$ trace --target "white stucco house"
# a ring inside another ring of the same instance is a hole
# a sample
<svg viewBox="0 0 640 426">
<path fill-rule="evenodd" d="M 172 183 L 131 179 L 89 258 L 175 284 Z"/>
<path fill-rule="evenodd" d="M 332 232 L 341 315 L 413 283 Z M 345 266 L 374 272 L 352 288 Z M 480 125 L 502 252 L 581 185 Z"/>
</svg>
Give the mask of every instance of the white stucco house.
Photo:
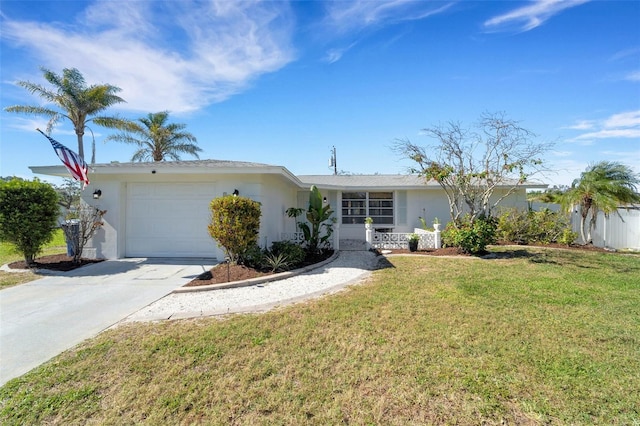
<svg viewBox="0 0 640 426">
<path fill-rule="evenodd" d="M 83 192 L 83 201 L 108 212 L 103 217 L 104 225 L 85 249 L 84 256 L 111 259 L 129 257 L 186 257 L 223 259 L 223 254 L 206 230 L 210 220 L 209 204 L 212 199 L 236 192 L 261 203 L 262 214 L 259 242 L 263 247 L 282 239 L 283 234 L 296 232 L 295 221 L 287 216 L 286 211 L 289 207 L 307 208 L 309 188 L 315 184 L 333 208 L 336 219 L 336 240 L 365 240 L 364 219 L 372 216 L 375 227 L 395 232 L 410 232 L 421 225 L 418 217 L 424 217 L 429 224 L 437 216 L 444 226 L 449 218 L 448 200 L 438 184 L 413 175 L 294 175 L 284 167 L 257 163 L 211 160 L 165 162 L 95 164 L 90 167 L 89 177 L 91 182 Z M 547 188 L 540 184 L 525 184 L 503 201 L 503 205 L 527 208 L 526 189 Z M 31 166 L 31 170 L 37 174 L 68 177 L 67 169 L 61 166 Z M 97 199 L 92 195 L 99 190 L 101 195 Z"/>
</svg>

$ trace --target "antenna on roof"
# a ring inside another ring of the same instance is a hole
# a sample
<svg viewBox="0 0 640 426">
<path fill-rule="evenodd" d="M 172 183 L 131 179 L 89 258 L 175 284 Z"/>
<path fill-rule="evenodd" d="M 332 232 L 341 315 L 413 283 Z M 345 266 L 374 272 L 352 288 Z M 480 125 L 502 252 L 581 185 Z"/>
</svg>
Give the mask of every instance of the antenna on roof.
<svg viewBox="0 0 640 426">
<path fill-rule="evenodd" d="M 334 145 L 331 150 L 331 157 L 329 161 L 329 168 L 332 168 L 333 166 L 334 171 L 334 175 L 337 175 L 337 166 L 336 153 L 336 149 Z"/>
</svg>

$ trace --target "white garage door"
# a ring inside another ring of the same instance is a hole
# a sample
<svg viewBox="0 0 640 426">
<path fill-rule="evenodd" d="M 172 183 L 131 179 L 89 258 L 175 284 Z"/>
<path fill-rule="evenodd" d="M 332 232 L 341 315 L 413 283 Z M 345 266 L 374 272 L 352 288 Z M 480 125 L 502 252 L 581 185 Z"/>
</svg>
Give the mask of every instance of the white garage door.
<svg viewBox="0 0 640 426">
<path fill-rule="evenodd" d="M 214 241 L 208 234 L 207 226 L 210 221 L 209 202 L 216 197 L 215 184 L 195 184 L 165 183 L 163 184 L 129 184 L 127 191 L 126 226 L 126 245 L 125 252 L 127 257 L 195 257 L 208 258 L 217 257 L 220 253 Z"/>
</svg>

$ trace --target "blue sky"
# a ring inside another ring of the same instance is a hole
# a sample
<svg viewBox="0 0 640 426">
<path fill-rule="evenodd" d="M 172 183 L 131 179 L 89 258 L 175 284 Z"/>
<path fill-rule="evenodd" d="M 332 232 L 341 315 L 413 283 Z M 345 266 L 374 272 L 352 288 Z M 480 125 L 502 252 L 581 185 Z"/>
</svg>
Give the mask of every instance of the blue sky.
<svg viewBox="0 0 640 426">
<path fill-rule="evenodd" d="M 34 130 L 45 127 L 46 119 L 4 112 L 9 105 L 38 105 L 40 100 L 14 84 L 18 79 L 45 84 L 39 68 L 43 66 L 60 74 L 63 68 L 78 68 L 89 83 L 110 83 L 123 89 L 120 94 L 127 102 L 110 111 L 132 119 L 167 109 L 172 122 L 185 123 L 203 150 L 202 159 L 238 160 L 283 165 L 296 174 L 329 174 L 330 149 L 335 145 L 339 170 L 352 173 L 404 173 L 411 164 L 389 149 L 395 139 L 406 138 L 423 146 L 430 142 L 420 129 L 452 121 L 472 126 L 483 112 L 503 112 L 537 135 L 537 141 L 556 143 L 545 159 L 556 172 L 543 177 L 548 184 L 569 184 L 590 163 L 602 160 L 621 161 L 640 173 L 640 2 L 636 1 L 412 1 L 268 2 L 242 1 L 22 1 L 1 0 L 1 128 L 0 175 L 33 176 L 27 166 L 60 164 L 47 140 Z M 130 160 L 134 146 L 102 141 L 113 131 L 95 126 L 98 163 Z M 78 149 L 71 126 L 64 122 L 51 135 L 69 148 Z M 90 152 L 91 140 L 85 135 L 85 152 Z"/>
</svg>

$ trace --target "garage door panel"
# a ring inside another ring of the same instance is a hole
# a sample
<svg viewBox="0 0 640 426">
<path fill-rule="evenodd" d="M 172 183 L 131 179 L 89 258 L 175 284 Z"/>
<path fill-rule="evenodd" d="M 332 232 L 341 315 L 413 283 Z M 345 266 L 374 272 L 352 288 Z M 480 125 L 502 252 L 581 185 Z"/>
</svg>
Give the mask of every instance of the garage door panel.
<svg viewBox="0 0 640 426">
<path fill-rule="evenodd" d="M 126 256 L 145 257 L 218 257 L 221 253 L 214 241 L 209 235 L 207 228 L 210 220 L 209 203 L 216 196 L 214 184 L 185 184 L 159 183 L 157 184 L 130 184 L 127 191 Z"/>
</svg>

